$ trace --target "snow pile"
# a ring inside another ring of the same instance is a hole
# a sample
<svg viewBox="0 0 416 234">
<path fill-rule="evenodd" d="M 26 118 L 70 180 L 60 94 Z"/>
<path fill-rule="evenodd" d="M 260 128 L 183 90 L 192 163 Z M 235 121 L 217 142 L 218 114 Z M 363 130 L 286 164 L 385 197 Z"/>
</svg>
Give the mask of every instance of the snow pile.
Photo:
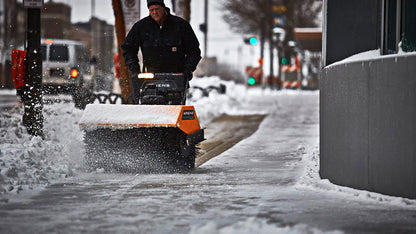
<svg viewBox="0 0 416 234">
<path fill-rule="evenodd" d="M 195 78 L 191 80 L 190 85 L 191 87 L 195 87 L 206 88 L 212 86 L 219 87 L 220 84 L 226 85 L 226 95 L 222 95 L 215 91 L 210 92 L 209 98 L 203 98 L 203 92 L 198 89 L 190 89 L 192 98 L 187 100 L 187 104 L 194 106 L 201 126 L 202 127 L 206 126 L 211 120 L 220 115 L 224 113 L 229 113 L 231 109 L 238 108 L 241 106 L 242 97 L 245 92 L 246 88 L 242 85 L 235 85 L 235 83 L 230 81 L 225 81 L 221 80 L 217 77 L 210 77 L 201 79 Z"/>
<path fill-rule="evenodd" d="M 416 207 L 416 200 L 406 198 L 390 196 L 364 190 L 353 189 L 353 188 L 342 186 L 332 184 L 328 179 L 321 179 L 319 173 L 319 147 L 315 146 L 314 148 L 310 147 L 307 149 L 305 149 L 305 153 L 302 159 L 304 166 L 304 171 L 301 177 L 297 182 L 296 186 L 310 189 L 315 190 L 323 191 L 328 194 L 331 193 L 337 196 L 344 196 L 358 200 L 371 201 L 380 203 L 389 204 L 405 207 L 414 206 Z"/>
<path fill-rule="evenodd" d="M 82 112 L 74 108 L 73 105 L 65 104 L 55 104 L 51 106 L 45 105 L 44 110 L 45 121 L 44 122 L 45 140 L 39 137 L 34 137 L 26 133 L 26 129 L 22 124 L 23 107 L 19 106 L 12 109 L 7 112 L 0 112 L 0 136 L 1 140 L 0 149 L 0 194 L 9 193 L 18 193 L 23 190 L 32 189 L 38 185 L 47 185 L 51 181 L 72 176 L 75 170 L 79 169 L 79 154 L 78 149 L 83 147 L 73 147 L 81 142 L 82 138 L 77 127 L 77 121 Z"/>
<path fill-rule="evenodd" d="M 285 91 L 276 92 L 268 90 L 264 90 L 259 87 L 247 89 L 245 85 L 237 84 L 232 81 L 226 81 L 222 80 L 218 77 L 210 77 L 206 78 L 195 78 L 191 80 L 190 85 L 191 87 L 195 86 L 205 88 L 212 86 L 217 87 L 222 84 L 226 86 L 226 95 L 223 95 L 214 90 L 209 93 L 209 98 L 203 98 L 203 93 L 199 90 L 191 89 L 191 93 L 192 99 L 187 100 L 187 104 L 195 106 L 195 110 L 200 121 L 201 128 L 205 126 L 214 118 L 223 114 L 234 115 L 266 114 L 268 113 L 262 108 L 255 110 L 245 108 L 247 101 L 254 96 L 261 98 L 265 95 L 280 95 L 277 93 L 287 92 Z"/>
</svg>

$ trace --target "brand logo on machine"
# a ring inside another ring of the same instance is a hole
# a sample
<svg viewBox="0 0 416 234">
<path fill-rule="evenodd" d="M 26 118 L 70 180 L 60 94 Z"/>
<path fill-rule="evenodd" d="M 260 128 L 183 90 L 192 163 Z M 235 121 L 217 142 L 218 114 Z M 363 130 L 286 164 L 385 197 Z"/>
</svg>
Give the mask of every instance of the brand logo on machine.
<svg viewBox="0 0 416 234">
<path fill-rule="evenodd" d="M 182 116 L 182 120 L 193 120 L 194 118 L 194 110 L 184 110 Z"/>
<path fill-rule="evenodd" d="M 157 84 L 155 85 L 159 88 L 170 88 L 171 86 L 171 84 L 167 83 L 160 83 L 162 84 Z"/>
</svg>

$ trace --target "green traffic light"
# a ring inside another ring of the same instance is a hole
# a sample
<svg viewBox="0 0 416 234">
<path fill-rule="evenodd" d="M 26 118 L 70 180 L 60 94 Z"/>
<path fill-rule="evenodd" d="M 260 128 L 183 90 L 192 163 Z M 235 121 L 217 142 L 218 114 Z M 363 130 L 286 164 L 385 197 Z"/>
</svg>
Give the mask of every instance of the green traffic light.
<svg viewBox="0 0 416 234">
<path fill-rule="evenodd" d="M 252 36 L 249 40 L 250 45 L 257 45 L 258 41 L 257 38 L 253 37 Z"/>
<path fill-rule="evenodd" d="M 256 80 L 252 77 L 251 76 L 248 80 L 248 84 L 250 85 L 254 85 L 256 82 Z"/>
<path fill-rule="evenodd" d="M 282 58 L 282 64 L 287 65 L 288 63 L 288 62 L 287 58 Z"/>
</svg>

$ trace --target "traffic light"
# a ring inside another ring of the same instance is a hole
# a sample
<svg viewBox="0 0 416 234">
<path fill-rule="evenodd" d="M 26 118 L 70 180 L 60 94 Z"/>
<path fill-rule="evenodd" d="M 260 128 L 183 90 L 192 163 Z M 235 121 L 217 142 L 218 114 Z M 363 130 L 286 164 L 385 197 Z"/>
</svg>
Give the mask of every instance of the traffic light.
<svg viewBox="0 0 416 234">
<path fill-rule="evenodd" d="M 244 40 L 245 43 L 251 45 L 257 45 L 258 43 L 258 41 L 256 37 L 252 36 L 250 37 L 245 37 Z"/>
<path fill-rule="evenodd" d="M 261 84 L 261 79 L 263 72 L 261 67 L 257 67 L 247 66 L 246 68 L 246 72 L 248 76 L 247 83 L 248 86 L 256 86 Z"/>
<path fill-rule="evenodd" d="M 282 56 L 281 61 L 282 64 L 285 65 L 292 65 L 294 62 L 294 60 L 293 60 L 295 56 L 294 46 L 289 45 L 289 46 L 284 47 L 283 52 L 281 55 Z"/>
<path fill-rule="evenodd" d="M 248 85 L 250 85 L 251 86 L 256 84 L 256 81 L 254 77 L 249 77 L 247 81 Z"/>
<path fill-rule="evenodd" d="M 252 36 L 249 40 L 249 44 L 252 45 L 257 45 L 258 43 L 258 42 L 257 38 L 253 37 Z"/>
</svg>

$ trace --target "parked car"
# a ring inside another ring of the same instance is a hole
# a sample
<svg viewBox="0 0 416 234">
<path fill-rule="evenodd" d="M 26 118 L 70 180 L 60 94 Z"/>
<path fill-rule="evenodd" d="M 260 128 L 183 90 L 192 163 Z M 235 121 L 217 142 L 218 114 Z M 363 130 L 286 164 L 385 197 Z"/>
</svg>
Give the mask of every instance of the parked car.
<svg viewBox="0 0 416 234">
<path fill-rule="evenodd" d="M 91 95 L 94 87 L 90 66 L 91 65 L 86 46 L 81 42 L 72 40 L 54 39 L 42 39 L 41 43 L 43 66 L 43 80 L 42 82 L 45 93 L 68 93 L 72 95 L 76 105 L 83 105 L 86 103 L 82 103 L 87 96 Z"/>
</svg>

